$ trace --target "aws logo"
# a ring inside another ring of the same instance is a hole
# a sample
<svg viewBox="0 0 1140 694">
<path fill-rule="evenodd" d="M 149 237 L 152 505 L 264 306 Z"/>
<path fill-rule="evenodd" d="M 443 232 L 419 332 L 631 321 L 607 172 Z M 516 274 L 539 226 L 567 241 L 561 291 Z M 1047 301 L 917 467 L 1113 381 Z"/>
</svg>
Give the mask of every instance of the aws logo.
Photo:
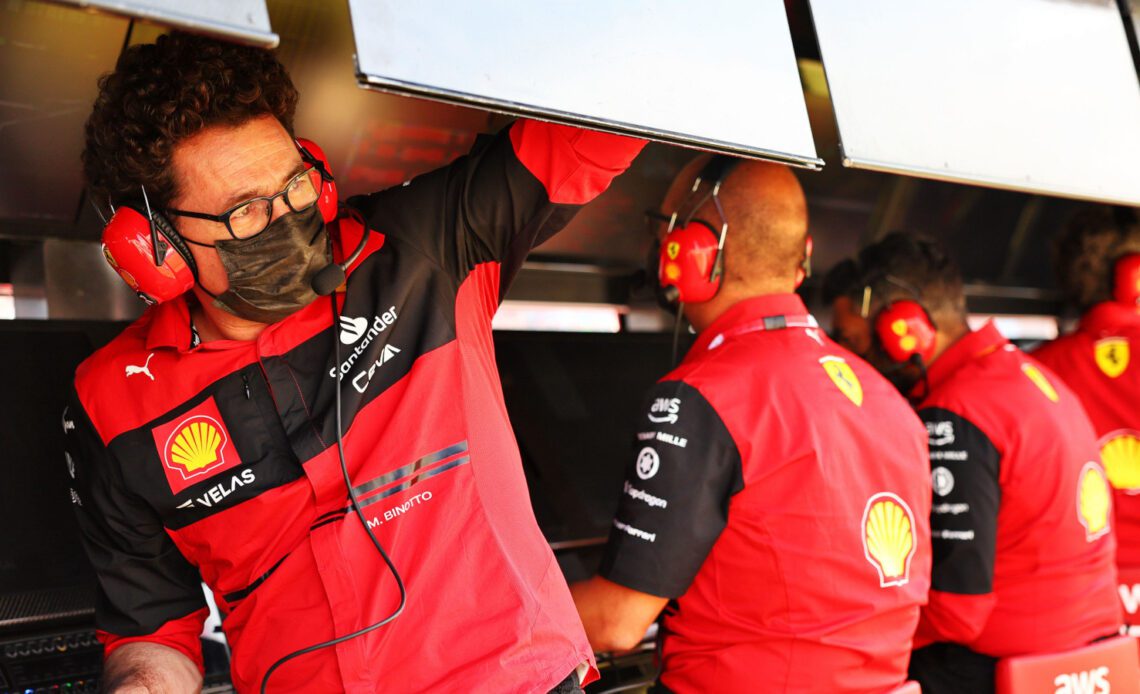
<svg viewBox="0 0 1140 694">
<path fill-rule="evenodd" d="M 909 581 L 909 567 L 916 548 L 914 536 L 914 517 L 907 504 L 893 493 L 883 492 L 871 496 L 866 505 L 862 523 L 862 534 L 865 558 L 878 572 L 881 587 L 901 586 Z"/>
<path fill-rule="evenodd" d="M 1077 507 L 1079 519 L 1086 532 L 1086 540 L 1091 542 L 1101 537 L 1109 532 L 1109 518 L 1111 510 L 1111 498 L 1107 480 L 1100 466 L 1093 462 L 1087 462 L 1082 469 L 1078 481 Z"/>
<path fill-rule="evenodd" d="M 164 472 L 172 493 L 177 494 L 190 486 L 228 469 L 238 466 L 241 462 L 213 398 L 211 397 L 179 418 L 151 430 L 164 468 Z"/>
<path fill-rule="evenodd" d="M 1091 670 L 1072 673 L 1063 673 L 1056 676 L 1053 683 L 1056 688 L 1054 694 L 1111 694 L 1111 685 L 1108 678 L 1110 670 L 1106 665 Z"/>
</svg>

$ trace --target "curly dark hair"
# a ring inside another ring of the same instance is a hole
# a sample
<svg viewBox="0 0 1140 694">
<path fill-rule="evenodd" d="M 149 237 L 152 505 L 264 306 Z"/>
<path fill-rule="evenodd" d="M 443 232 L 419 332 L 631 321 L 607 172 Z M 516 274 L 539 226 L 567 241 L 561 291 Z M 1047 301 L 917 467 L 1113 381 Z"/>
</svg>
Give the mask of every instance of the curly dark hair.
<svg viewBox="0 0 1140 694">
<path fill-rule="evenodd" d="M 1140 223 L 1134 209 L 1101 205 L 1088 205 L 1076 211 L 1053 243 L 1053 261 L 1059 285 L 1070 301 L 1083 311 L 1096 304 L 1112 299 L 1112 265 L 1119 257 L 1128 253 L 1140 252 Z"/>
<path fill-rule="evenodd" d="M 145 185 L 151 205 L 165 206 L 178 194 L 171 165 L 176 145 L 210 125 L 237 125 L 266 114 L 275 116 L 291 135 L 298 94 L 287 72 L 271 52 L 184 33 L 176 32 L 159 37 L 155 43 L 131 46 L 122 53 L 114 71 L 100 78 L 98 95 L 85 127 L 85 146 L 82 156 L 84 172 L 90 191 L 101 204 L 109 200 L 119 203 L 140 197 L 140 185 Z"/>
<path fill-rule="evenodd" d="M 937 240 L 922 235 L 896 231 L 860 251 L 857 262 L 862 274 L 857 287 L 870 286 L 880 300 L 919 299 L 924 307 L 933 314 L 952 315 L 966 319 L 966 310 L 963 280 L 959 267 L 946 246 Z"/>
</svg>

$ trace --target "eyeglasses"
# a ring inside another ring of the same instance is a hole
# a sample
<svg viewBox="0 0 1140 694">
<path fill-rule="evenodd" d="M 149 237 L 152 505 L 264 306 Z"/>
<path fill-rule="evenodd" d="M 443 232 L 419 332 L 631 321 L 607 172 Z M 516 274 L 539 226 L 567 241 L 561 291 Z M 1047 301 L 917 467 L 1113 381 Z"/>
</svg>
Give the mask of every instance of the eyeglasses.
<svg viewBox="0 0 1140 694">
<path fill-rule="evenodd" d="M 323 179 L 321 171 L 316 167 L 310 166 L 292 178 L 283 190 L 273 195 L 253 198 L 240 203 L 218 215 L 174 209 L 166 209 L 172 215 L 206 220 L 225 224 L 230 235 L 235 239 L 247 239 L 259 234 L 267 228 L 271 220 L 273 205 L 277 197 L 283 197 L 291 212 L 303 212 L 317 202 Z"/>
</svg>

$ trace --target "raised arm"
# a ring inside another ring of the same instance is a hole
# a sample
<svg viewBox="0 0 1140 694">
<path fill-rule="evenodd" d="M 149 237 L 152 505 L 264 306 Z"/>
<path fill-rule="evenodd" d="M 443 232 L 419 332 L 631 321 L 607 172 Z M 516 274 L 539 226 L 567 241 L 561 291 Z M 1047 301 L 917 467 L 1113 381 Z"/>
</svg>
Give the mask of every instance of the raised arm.
<svg viewBox="0 0 1140 694">
<path fill-rule="evenodd" d="M 349 200 L 349 204 L 361 210 L 376 230 L 416 246 L 460 280 L 478 264 L 488 262 L 502 263 L 500 284 L 504 290 L 529 251 L 563 228 L 581 206 L 603 193 L 614 178 L 625 170 L 646 142 L 641 140 L 530 120 L 519 120 L 496 135 L 480 137 L 469 153 L 446 166 L 418 177 L 405 185 Z"/>
</svg>

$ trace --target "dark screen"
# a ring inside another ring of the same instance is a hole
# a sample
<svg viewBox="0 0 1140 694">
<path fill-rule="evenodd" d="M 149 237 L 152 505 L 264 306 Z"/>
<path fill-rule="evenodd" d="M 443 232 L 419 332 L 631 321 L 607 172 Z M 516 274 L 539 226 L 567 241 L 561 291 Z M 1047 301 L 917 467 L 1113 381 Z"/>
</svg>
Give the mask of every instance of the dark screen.
<svg viewBox="0 0 1140 694">
<path fill-rule="evenodd" d="M 620 495 L 625 468 L 630 458 L 634 429 L 646 389 L 671 369 L 671 336 L 655 334 L 585 334 L 496 332 L 494 340 L 507 408 L 521 451 L 536 517 L 548 540 L 555 543 L 607 535 Z"/>
<path fill-rule="evenodd" d="M 79 533 L 70 502 L 69 484 L 62 439 L 62 413 L 76 366 L 93 351 L 91 341 L 83 331 L 51 324 L 24 321 L 0 324 L 0 475 L 0 578 L 0 596 L 26 592 L 59 593 L 59 597 L 44 595 L 46 609 L 75 609 L 91 603 L 92 572 L 79 541 Z"/>
</svg>

